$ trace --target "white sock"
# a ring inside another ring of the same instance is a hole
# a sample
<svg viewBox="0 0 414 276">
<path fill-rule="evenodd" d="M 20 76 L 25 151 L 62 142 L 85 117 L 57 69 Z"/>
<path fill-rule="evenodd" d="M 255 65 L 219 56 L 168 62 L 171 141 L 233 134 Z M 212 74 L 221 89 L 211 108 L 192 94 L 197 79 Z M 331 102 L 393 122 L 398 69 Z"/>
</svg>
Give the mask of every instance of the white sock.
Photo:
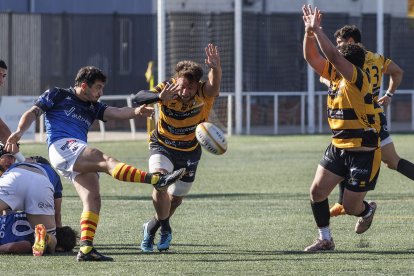
<svg viewBox="0 0 414 276">
<path fill-rule="evenodd" d="M 320 239 L 329 240 L 331 240 L 331 234 L 329 226 L 321 228 L 318 228 L 319 234 Z"/>
</svg>

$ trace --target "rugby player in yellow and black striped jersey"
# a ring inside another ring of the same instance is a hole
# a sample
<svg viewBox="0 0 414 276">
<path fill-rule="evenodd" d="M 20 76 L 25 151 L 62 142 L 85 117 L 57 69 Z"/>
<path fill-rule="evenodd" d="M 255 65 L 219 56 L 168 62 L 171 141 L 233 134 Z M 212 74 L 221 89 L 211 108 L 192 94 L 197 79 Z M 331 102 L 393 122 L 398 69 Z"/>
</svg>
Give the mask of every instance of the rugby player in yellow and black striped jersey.
<svg viewBox="0 0 414 276">
<path fill-rule="evenodd" d="M 143 225 L 143 239 L 141 243 L 142 252 L 152 252 L 156 231 L 161 227 L 161 236 L 156 248 L 161 251 L 168 249 L 172 238 L 172 232 L 169 220 L 184 198 L 189 192 L 194 181 L 197 168 L 201 155 L 201 148 L 195 136 L 195 131 L 198 124 L 207 120 L 215 99 L 219 94 L 222 73 L 218 48 L 210 43 L 205 49 L 206 55 L 205 63 L 209 67 L 208 80 L 202 82 L 203 70 L 200 65 L 192 61 L 181 61 L 176 65 L 174 77 L 157 85 L 153 90 L 138 92 L 133 101 L 140 105 L 158 102 L 159 117 L 155 129 L 151 134 L 149 168 L 151 172 L 167 172 L 181 168 L 186 168 L 187 173 L 178 181 L 169 187 L 167 191 L 158 191 L 154 189 L 152 196 L 156 213 L 155 217 Z"/>
<path fill-rule="evenodd" d="M 333 250 L 335 246 L 329 227 L 330 219 L 328 197 L 331 192 L 338 183 L 345 179 L 347 184 L 344 196 L 344 207 L 347 213 L 359 217 L 355 229 L 358 234 L 363 233 L 370 227 L 376 208 L 376 203 L 363 201 L 367 192 L 374 189 L 379 173 L 381 158 L 378 132 L 375 126 L 372 92 L 369 75 L 362 70 L 365 60 L 365 50 L 358 44 L 346 44 L 336 48 L 324 33 L 321 26 L 322 14 L 318 8 L 312 10 L 310 6 L 303 6 L 303 18 L 305 25 L 305 34 L 303 47 L 304 57 L 310 66 L 321 76 L 330 80 L 331 84 L 327 103 L 329 123 L 333 133 L 333 138 L 317 168 L 310 190 L 311 205 L 315 221 L 319 231 L 319 236 L 312 245 L 306 247 L 304 251 L 311 252 Z M 332 74 L 332 68 L 335 68 L 338 74 Z M 324 55 L 319 54 L 318 46 Z"/>
<path fill-rule="evenodd" d="M 195 130 L 198 124 L 202 122 L 207 121 L 216 96 L 210 96 L 204 92 L 206 82 L 202 81 L 185 84 L 184 83 L 188 81 L 183 78 L 179 79 L 171 78 L 170 80 L 162 82 L 152 89 L 152 92 L 160 93 L 168 86 L 174 87 L 175 86 L 180 87 L 187 85 L 193 86 L 192 88 L 196 94 L 184 102 L 180 96 L 166 102 L 159 106 L 159 116 L 156 129 L 152 134 L 152 141 L 156 141 L 166 147 L 179 151 L 184 151 L 189 152 L 194 150 L 199 146 L 195 134 Z M 186 62 L 181 63 L 185 64 Z"/>
<path fill-rule="evenodd" d="M 327 100 L 327 115 L 329 124 L 333 134 L 332 144 L 339 148 L 346 148 L 369 147 L 374 148 L 378 146 L 378 140 L 379 124 L 376 124 L 374 110 L 372 92 L 368 74 L 360 68 L 353 65 L 353 72 L 352 79 L 348 81 L 340 75 L 337 75 L 336 70 L 330 62 L 326 60 L 321 76 L 326 79 L 330 79 L 330 85 Z"/>
<path fill-rule="evenodd" d="M 400 158 L 395 149 L 394 144 L 387 128 L 387 120 L 381 105 L 386 106 L 391 102 L 391 98 L 402 81 L 403 71 L 397 64 L 390 59 L 376 53 L 366 51 L 364 69 L 370 74 L 373 90 L 375 113 L 379 115 L 381 127 L 380 132 L 380 141 L 382 161 L 391 169 L 396 170 L 412 180 L 414 180 L 414 164 L 407 160 Z M 338 45 L 342 45 L 348 43 L 360 43 L 361 39 L 361 31 L 354 25 L 346 25 L 335 32 L 334 36 Z M 345 183 L 340 183 L 339 201 L 331 208 L 331 216 L 335 216 L 345 214 L 342 204 L 342 197 Z M 383 74 L 389 75 L 389 85 L 386 93 L 380 99 L 379 96 Z"/>
</svg>

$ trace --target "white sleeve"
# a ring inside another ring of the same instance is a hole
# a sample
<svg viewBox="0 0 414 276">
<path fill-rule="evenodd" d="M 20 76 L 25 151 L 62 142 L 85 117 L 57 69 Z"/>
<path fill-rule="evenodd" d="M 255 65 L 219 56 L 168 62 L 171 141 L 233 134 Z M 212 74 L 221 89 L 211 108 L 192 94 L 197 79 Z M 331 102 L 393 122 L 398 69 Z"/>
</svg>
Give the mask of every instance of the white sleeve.
<svg viewBox="0 0 414 276">
<path fill-rule="evenodd" d="M 25 160 L 25 158 L 21 152 L 18 152 L 14 154 L 14 158 L 15 157 L 17 162 L 24 162 Z"/>
</svg>

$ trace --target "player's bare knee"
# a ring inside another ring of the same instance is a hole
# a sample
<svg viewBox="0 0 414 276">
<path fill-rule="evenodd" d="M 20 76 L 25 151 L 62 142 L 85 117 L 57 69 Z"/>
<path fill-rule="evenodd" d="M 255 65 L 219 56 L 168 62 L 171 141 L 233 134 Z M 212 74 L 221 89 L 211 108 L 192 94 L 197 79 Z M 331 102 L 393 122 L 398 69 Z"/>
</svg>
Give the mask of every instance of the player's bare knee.
<svg viewBox="0 0 414 276">
<path fill-rule="evenodd" d="M 394 160 L 384 159 L 382 160 L 387 167 L 388 168 L 394 170 L 396 170 L 398 165 L 398 161 L 400 160 Z"/>
<path fill-rule="evenodd" d="M 183 198 L 184 197 L 180 197 L 172 196 L 171 199 L 171 208 L 175 208 L 174 209 L 181 205 Z"/>
<path fill-rule="evenodd" d="M 397 165 L 392 163 L 386 163 L 386 165 L 389 169 L 396 170 L 397 169 Z"/>
<path fill-rule="evenodd" d="M 390 169 L 396 170 L 398 166 L 398 164 L 401 158 L 399 156 L 395 150 L 392 143 L 386 145 L 381 148 L 383 150 L 382 153 L 381 158 L 383 163 Z"/>
<path fill-rule="evenodd" d="M 168 200 L 169 198 L 169 194 L 168 196 L 167 190 L 156 190 L 154 187 L 152 195 L 153 201 L 155 201 Z"/>
<path fill-rule="evenodd" d="M 103 152 L 95 148 L 89 147 L 84 150 L 84 154 L 86 154 L 90 156 L 103 156 L 104 154 Z"/>
<path fill-rule="evenodd" d="M 319 202 L 325 200 L 326 196 L 322 192 L 316 185 L 312 185 L 310 189 L 310 197 L 313 202 Z"/>
</svg>

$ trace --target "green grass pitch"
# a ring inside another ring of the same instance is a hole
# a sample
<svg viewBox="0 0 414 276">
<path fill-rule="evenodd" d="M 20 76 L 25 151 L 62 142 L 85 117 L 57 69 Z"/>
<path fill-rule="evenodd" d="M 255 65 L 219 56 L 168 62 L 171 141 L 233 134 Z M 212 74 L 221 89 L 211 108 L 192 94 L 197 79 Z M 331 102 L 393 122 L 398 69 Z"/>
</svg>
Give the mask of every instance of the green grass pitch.
<svg viewBox="0 0 414 276">
<path fill-rule="evenodd" d="M 35 257 L 28 255 L 0 255 L 0 270 L 3 275 L 211 275 L 347 275 L 359 273 L 363 275 L 414 274 L 414 183 L 398 173 L 382 166 L 376 190 L 368 193 L 367 199 L 377 200 L 378 206 L 371 230 L 359 236 L 353 232 L 356 217 L 344 216 L 331 219 L 331 227 L 337 250 L 331 253 L 305 254 L 302 250 L 318 236 L 309 203 L 309 189 L 317 165 L 330 139 L 328 135 L 312 136 L 293 136 L 252 136 L 230 137 L 228 152 L 220 157 L 205 152 L 199 165 L 196 181 L 191 192 L 171 220 L 173 239 L 170 251 L 164 253 L 142 254 L 139 249 L 142 224 L 153 215 L 151 196 L 151 187 L 141 184 L 119 182 L 106 175 L 101 175 L 101 187 L 102 203 L 101 220 L 96 234 L 95 245 L 99 251 L 115 258 L 115 263 L 77 263 L 75 258 L 77 249 L 71 254 L 58 254 L 53 256 Z M 90 144 L 125 162 L 147 170 L 148 151 L 146 141 L 96 142 Z M 64 192 L 62 216 L 63 222 L 79 231 L 79 219 L 82 206 L 72 185 L 64 179 Z M 409 160 L 414 160 L 414 135 L 393 135 L 396 147 L 401 156 Z M 46 154 L 46 146 L 42 144 L 23 144 L 22 151 L 26 154 Z M 329 200 L 332 205 L 337 198 L 336 189 Z"/>
</svg>

